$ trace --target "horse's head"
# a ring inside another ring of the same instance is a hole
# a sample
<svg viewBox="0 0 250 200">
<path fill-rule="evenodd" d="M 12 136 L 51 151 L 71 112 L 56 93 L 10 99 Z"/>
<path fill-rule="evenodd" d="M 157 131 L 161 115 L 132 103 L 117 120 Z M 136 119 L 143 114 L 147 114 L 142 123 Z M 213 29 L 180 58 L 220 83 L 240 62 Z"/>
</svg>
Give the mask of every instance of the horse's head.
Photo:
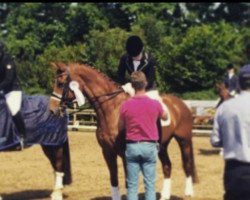
<svg viewBox="0 0 250 200">
<path fill-rule="evenodd" d="M 73 101 L 74 97 L 75 98 L 74 94 L 71 89 L 70 91 L 69 84 L 72 80 L 70 73 L 69 66 L 65 65 L 67 64 L 59 63 L 51 63 L 51 64 L 55 70 L 56 74 L 55 82 L 52 95 L 51 95 L 49 103 L 49 108 L 54 114 L 58 115 L 62 115 L 66 107 L 66 104 L 69 102 Z"/>
<path fill-rule="evenodd" d="M 85 95 L 89 103 L 96 109 L 97 113 L 104 114 L 101 110 L 106 109 L 111 110 L 106 113 L 109 113 L 115 109 L 117 115 L 119 106 L 122 101 L 128 97 L 124 92 L 120 85 L 116 83 L 107 76 L 98 70 L 86 64 L 75 63 L 71 63 L 67 65 L 63 63 L 53 63 L 52 65 L 55 69 L 56 73 L 55 84 L 53 89 L 53 93 L 50 99 L 49 107 L 51 111 L 57 114 L 64 110 L 69 102 L 76 98 L 79 106 L 79 100 L 82 94 L 83 99 Z M 72 80 L 75 85 L 79 85 L 79 88 L 76 89 L 72 88 Z M 115 117 L 110 120 L 113 123 L 114 120 L 116 120 L 117 116 L 113 115 Z"/>
</svg>

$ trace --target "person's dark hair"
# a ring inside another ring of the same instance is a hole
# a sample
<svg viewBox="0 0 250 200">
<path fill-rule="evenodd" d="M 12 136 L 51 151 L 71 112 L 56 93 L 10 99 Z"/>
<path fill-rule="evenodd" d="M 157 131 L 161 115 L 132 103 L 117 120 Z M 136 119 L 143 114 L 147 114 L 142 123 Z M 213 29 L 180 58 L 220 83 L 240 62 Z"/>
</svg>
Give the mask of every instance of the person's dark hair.
<svg viewBox="0 0 250 200">
<path fill-rule="evenodd" d="M 238 75 L 239 79 L 239 83 L 240 87 L 242 90 L 246 90 L 250 89 L 250 64 L 248 65 L 246 65 L 241 68 Z"/>
<path fill-rule="evenodd" d="M 145 88 L 146 88 L 147 84 L 147 82 L 145 74 L 141 71 L 136 71 L 132 73 L 131 76 L 131 81 L 132 87 L 136 90 L 141 90 Z"/>
<path fill-rule="evenodd" d="M 143 48 L 143 43 L 139 36 L 133 35 L 134 36 L 130 36 L 127 40 L 126 45 L 126 50 L 129 55 L 133 57 L 137 56 L 138 55 L 139 55 Z"/>
<path fill-rule="evenodd" d="M 227 66 L 227 69 L 233 69 L 234 68 L 234 64 L 233 63 L 229 63 Z"/>
</svg>

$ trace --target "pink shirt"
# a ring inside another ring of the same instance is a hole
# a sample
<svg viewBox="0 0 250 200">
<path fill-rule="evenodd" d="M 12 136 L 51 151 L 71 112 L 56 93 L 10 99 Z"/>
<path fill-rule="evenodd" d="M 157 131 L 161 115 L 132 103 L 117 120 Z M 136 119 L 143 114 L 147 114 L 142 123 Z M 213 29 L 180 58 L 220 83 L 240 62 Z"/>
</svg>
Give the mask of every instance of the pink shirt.
<svg viewBox="0 0 250 200">
<path fill-rule="evenodd" d="M 126 140 L 131 140 L 135 141 L 144 140 L 153 140 L 155 141 L 159 139 L 158 131 L 157 126 L 157 120 L 163 113 L 163 109 L 160 103 L 156 100 L 154 100 L 146 96 L 134 96 L 122 104 L 120 110 L 120 118 L 124 123 L 126 130 Z"/>
</svg>

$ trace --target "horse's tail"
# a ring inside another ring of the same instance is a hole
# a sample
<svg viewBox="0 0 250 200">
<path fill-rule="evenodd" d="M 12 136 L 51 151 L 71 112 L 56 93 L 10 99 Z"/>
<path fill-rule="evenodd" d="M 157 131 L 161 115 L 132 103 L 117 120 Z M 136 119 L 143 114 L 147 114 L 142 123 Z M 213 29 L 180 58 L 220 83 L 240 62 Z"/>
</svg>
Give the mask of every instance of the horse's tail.
<svg viewBox="0 0 250 200">
<path fill-rule="evenodd" d="M 67 140 L 63 145 L 63 170 L 64 174 L 63 183 L 64 185 L 68 185 L 72 183 L 71 165 L 70 154 L 69 145 L 68 138 Z"/>
<path fill-rule="evenodd" d="M 191 145 L 190 143 L 191 149 L 191 161 L 192 159 L 191 163 L 192 167 L 191 174 L 193 183 L 198 183 L 199 181 L 197 173 L 195 164 L 194 157 L 193 147 L 192 140 L 191 141 Z"/>
</svg>

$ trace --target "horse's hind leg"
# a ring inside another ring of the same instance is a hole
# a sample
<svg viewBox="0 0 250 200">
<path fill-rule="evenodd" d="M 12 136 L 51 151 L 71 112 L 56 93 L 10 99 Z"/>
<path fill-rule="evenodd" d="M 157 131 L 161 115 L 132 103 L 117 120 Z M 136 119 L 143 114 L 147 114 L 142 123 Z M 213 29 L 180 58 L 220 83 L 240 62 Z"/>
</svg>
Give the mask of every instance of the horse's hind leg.
<svg viewBox="0 0 250 200">
<path fill-rule="evenodd" d="M 117 155 L 114 151 L 110 150 L 104 150 L 104 148 L 102 152 L 104 157 L 104 158 L 108 167 L 109 172 L 110 174 L 111 190 L 112 196 L 112 200 L 121 200 L 121 198 L 119 190 L 118 173 L 117 159 Z"/>
<path fill-rule="evenodd" d="M 184 138 L 176 137 L 176 139 L 180 147 L 181 151 L 183 166 L 185 172 L 186 178 L 185 195 L 188 196 L 192 196 L 193 194 L 193 185 L 192 183 L 197 181 L 197 177 L 195 168 L 193 152 L 192 140 L 191 138 L 189 139 Z"/>
<path fill-rule="evenodd" d="M 168 153 L 168 146 L 171 139 L 170 137 L 167 141 L 162 144 L 161 143 L 159 154 L 159 158 L 161 162 L 162 166 L 162 168 L 164 176 L 164 180 L 162 189 L 161 194 L 161 200 L 165 200 L 170 199 L 171 191 L 171 162 Z"/>
</svg>

